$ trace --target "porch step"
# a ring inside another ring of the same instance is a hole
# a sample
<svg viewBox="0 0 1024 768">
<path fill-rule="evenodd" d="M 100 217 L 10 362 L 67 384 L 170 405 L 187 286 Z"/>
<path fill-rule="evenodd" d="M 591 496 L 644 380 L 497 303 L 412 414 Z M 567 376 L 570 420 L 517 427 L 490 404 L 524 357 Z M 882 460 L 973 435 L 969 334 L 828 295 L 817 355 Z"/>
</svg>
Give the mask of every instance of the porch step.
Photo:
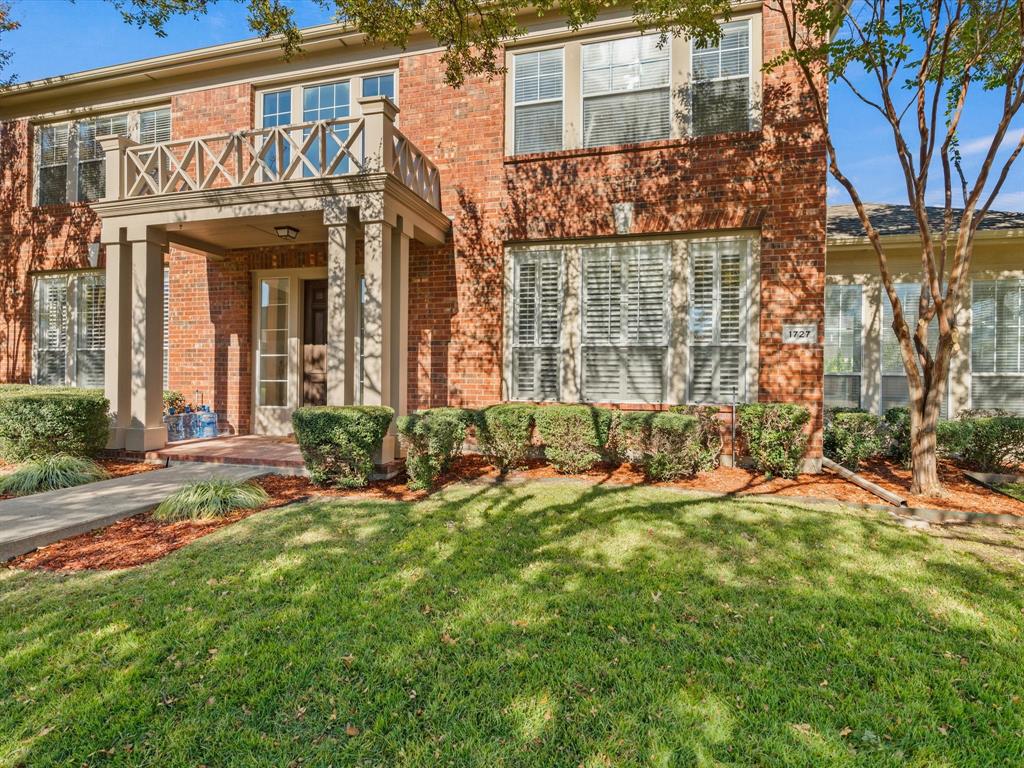
<svg viewBox="0 0 1024 768">
<path fill-rule="evenodd" d="M 164 448 L 146 453 L 145 460 L 171 465 L 184 462 L 195 462 L 219 464 L 234 464 L 272 468 L 278 474 L 305 474 L 305 467 L 298 445 L 288 439 L 254 435 L 243 435 L 186 441 L 169 445 Z"/>
</svg>

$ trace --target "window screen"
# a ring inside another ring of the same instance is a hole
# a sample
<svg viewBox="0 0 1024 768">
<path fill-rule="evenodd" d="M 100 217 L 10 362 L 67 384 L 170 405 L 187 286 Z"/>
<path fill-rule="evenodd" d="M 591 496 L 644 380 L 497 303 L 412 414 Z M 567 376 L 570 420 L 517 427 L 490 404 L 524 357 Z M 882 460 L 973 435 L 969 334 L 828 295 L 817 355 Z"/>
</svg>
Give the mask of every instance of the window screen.
<svg viewBox="0 0 1024 768">
<path fill-rule="evenodd" d="M 862 307 L 862 291 L 859 285 L 827 285 L 825 293 L 825 377 L 824 382 L 826 407 L 838 407 L 859 408 L 861 403 Z"/>
<path fill-rule="evenodd" d="M 589 247 L 582 250 L 582 306 L 583 312 L 582 391 L 584 400 L 599 402 L 631 402 L 660 403 L 665 402 L 668 335 L 669 275 L 670 245 L 656 244 Z"/>
<path fill-rule="evenodd" d="M 748 259 L 749 244 L 744 241 L 694 243 L 690 249 L 691 278 L 690 315 L 691 359 L 690 400 L 695 402 L 724 403 L 744 400 L 746 396 L 745 376 L 746 364 L 746 308 L 749 304 L 745 288 L 745 265 Z"/>
<path fill-rule="evenodd" d="M 67 355 L 68 295 L 68 282 L 66 274 L 61 276 L 40 278 L 36 280 L 35 301 L 35 332 L 33 341 L 36 367 L 34 383 L 48 385 L 64 385 L 66 381 Z"/>
<path fill-rule="evenodd" d="M 646 35 L 582 45 L 583 145 L 589 147 L 629 143 L 667 138 L 671 135 L 669 45 L 659 46 L 660 35 Z"/>
<path fill-rule="evenodd" d="M 751 125 L 750 94 L 750 26 L 748 21 L 739 21 L 721 25 L 722 34 L 717 46 L 709 47 L 695 43 L 692 49 L 693 84 L 692 89 L 692 122 L 694 135 L 701 135 L 750 130 Z"/>
<path fill-rule="evenodd" d="M 514 80 L 514 153 L 519 154 L 560 150 L 563 146 L 563 50 L 559 48 L 516 55 L 513 60 Z"/>
<path fill-rule="evenodd" d="M 972 373 L 971 392 L 972 407 L 1009 410 L 1024 413 L 1024 280 L 1003 280 L 999 281 L 973 281 L 972 290 L 971 369 Z"/>
<path fill-rule="evenodd" d="M 531 251 L 514 254 L 514 278 L 512 376 L 512 395 L 514 399 L 533 400 L 558 399 L 560 378 L 562 295 L 561 275 L 562 255 L 561 251 Z"/>
</svg>

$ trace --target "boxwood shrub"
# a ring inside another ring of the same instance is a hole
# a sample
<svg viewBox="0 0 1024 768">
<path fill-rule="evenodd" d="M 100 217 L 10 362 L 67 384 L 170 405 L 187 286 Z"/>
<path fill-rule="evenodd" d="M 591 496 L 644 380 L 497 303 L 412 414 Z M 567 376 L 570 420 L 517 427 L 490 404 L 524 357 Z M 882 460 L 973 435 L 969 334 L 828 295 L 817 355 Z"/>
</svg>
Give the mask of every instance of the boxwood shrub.
<svg viewBox="0 0 1024 768">
<path fill-rule="evenodd" d="M 544 445 L 546 459 L 561 473 L 583 473 L 602 459 L 604 447 L 607 443 L 612 419 L 612 411 L 585 405 L 550 405 L 538 407 L 534 413 L 534 419 L 537 431 Z"/>
<path fill-rule="evenodd" d="M 312 481 L 317 484 L 349 488 L 365 486 L 373 470 L 373 456 L 380 447 L 394 414 L 393 408 L 379 406 L 309 406 L 298 408 L 292 415 L 294 432 Z"/>
<path fill-rule="evenodd" d="M 77 456 L 94 457 L 106 446 L 109 436 L 109 402 L 100 390 L 38 387 L 16 385 L 0 389 L 0 455 L 6 461 L 12 463 L 50 456 L 60 453 Z"/>
<path fill-rule="evenodd" d="M 696 417 L 698 421 L 698 433 L 697 437 L 700 449 L 699 460 L 700 464 L 699 471 L 710 471 L 718 466 L 723 446 L 722 430 L 723 426 L 722 422 L 719 418 L 719 407 L 714 405 L 680 405 L 669 408 L 671 412 L 680 413 Z"/>
<path fill-rule="evenodd" d="M 439 476 L 449 468 L 453 460 L 460 454 L 467 427 L 474 423 L 475 415 L 473 411 L 449 406 L 415 412 L 399 418 L 397 424 L 398 433 L 407 449 L 406 467 L 410 488 L 423 489 L 431 488 Z"/>
<path fill-rule="evenodd" d="M 537 406 L 521 403 L 508 403 L 494 405 L 477 412 L 476 425 L 476 434 L 482 453 L 504 474 L 511 469 L 523 465 L 530 454 L 534 413 Z"/>
<path fill-rule="evenodd" d="M 887 435 L 885 453 L 887 457 L 899 463 L 905 467 L 909 467 L 911 463 L 911 422 L 909 409 L 905 407 L 895 407 L 887 410 L 883 418 Z"/>
<path fill-rule="evenodd" d="M 941 452 L 958 456 L 968 467 L 984 472 L 1014 472 L 1024 464 L 1024 417 L 1006 416 L 974 416 L 968 415 L 951 421 L 940 421 L 938 425 L 938 444 Z"/>
<path fill-rule="evenodd" d="M 825 412 L 823 447 L 825 456 L 852 471 L 857 471 L 863 461 L 881 454 L 886 447 L 887 435 L 881 419 L 875 415 L 860 409 L 831 409 Z"/>
<path fill-rule="evenodd" d="M 616 415 L 613 430 L 615 446 L 621 457 L 639 466 L 648 479 L 656 481 L 679 479 L 712 468 L 717 460 L 717 452 L 713 458 L 702 440 L 700 420 L 696 415 L 677 412 L 619 411 Z"/>
<path fill-rule="evenodd" d="M 807 445 L 807 437 L 803 430 L 810 418 L 810 410 L 800 405 L 780 403 L 754 403 L 738 406 L 738 428 L 756 470 L 768 477 L 777 476 L 795 478 L 799 473 Z"/>
</svg>

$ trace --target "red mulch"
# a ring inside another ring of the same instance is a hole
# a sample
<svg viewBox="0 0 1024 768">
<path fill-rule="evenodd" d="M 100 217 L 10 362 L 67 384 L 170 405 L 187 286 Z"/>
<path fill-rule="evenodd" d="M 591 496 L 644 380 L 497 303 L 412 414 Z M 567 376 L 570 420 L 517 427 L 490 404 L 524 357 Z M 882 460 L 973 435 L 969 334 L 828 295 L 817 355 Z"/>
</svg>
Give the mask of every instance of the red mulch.
<svg viewBox="0 0 1024 768">
<path fill-rule="evenodd" d="M 102 458 L 95 461 L 107 471 L 111 478 L 122 477 L 144 472 L 150 471 L 161 468 L 164 465 L 156 464 L 149 464 L 142 462 L 117 459 L 108 459 Z M 0 500 L 13 498 L 12 494 L 0 494 Z M 0 466 L 11 466 L 4 464 L 0 464 Z"/>
<path fill-rule="evenodd" d="M 9 561 L 9 567 L 58 571 L 113 570 L 149 563 L 197 539 L 261 510 L 247 510 L 215 520 L 164 523 L 153 520 L 148 513 L 121 521 L 106 528 L 66 539 Z M 802 475 L 793 480 L 778 478 L 768 480 L 745 467 L 721 467 L 691 479 L 653 485 L 729 494 L 771 494 L 873 504 L 884 503 L 881 499 L 829 472 L 813 475 Z M 1024 503 L 971 482 L 953 463 L 941 462 L 940 475 L 948 494 L 942 498 L 909 496 L 910 472 L 891 462 L 877 459 L 861 469 L 860 475 L 907 498 L 911 506 L 1024 516 Z M 306 477 L 269 475 L 256 480 L 271 495 L 271 501 L 261 509 L 273 508 L 308 498 L 333 498 L 414 501 L 427 497 L 427 492 L 410 490 L 403 477 L 370 483 L 365 489 L 349 490 L 322 488 L 312 485 Z M 438 485 L 498 478 L 500 473 L 480 455 L 461 456 Z M 645 483 L 642 473 L 630 465 L 613 468 L 597 467 L 581 475 L 568 476 L 597 484 L 634 485 Z M 543 461 L 532 461 L 527 467 L 510 473 L 509 479 L 524 480 L 564 477 Z M 125 462 L 119 470 L 112 467 L 113 461 L 102 462 L 111 471 L 145 471 L 156 467 Z"/>
</svg>

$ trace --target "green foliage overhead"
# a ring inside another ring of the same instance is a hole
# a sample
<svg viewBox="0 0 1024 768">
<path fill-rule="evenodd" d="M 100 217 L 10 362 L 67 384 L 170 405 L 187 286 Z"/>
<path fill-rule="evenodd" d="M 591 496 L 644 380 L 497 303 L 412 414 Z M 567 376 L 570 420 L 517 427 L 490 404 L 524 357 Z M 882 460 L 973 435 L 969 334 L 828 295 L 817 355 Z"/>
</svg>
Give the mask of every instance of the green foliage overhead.
<svg viewBox="0 0 1024 768">
<path fill-rule="evenodd" d="M 263 488 L 251 482 L 242 482 L 224 479 L 211 479 L 187 484 L 161 502 L 153 512 L 153 517 L 158 520 L 168 522 L 182 520 L 192 520 L 218 518 L 237 510 L 254 509 L 266 503 L 270 497 Z"/>
<path fill-rule="evenodd" d="M 14 386 L 0 390 L 0 457 L 9 462 L 14 462 L 61 453 L 83 456 L 95 456 L 105 447 L 109 436 L 109 401 L 97 390 Z"/>
<path fill-rule="evenodd" d="M 109 473 L 89 458 L 64 454 L 56 454 L 39 458 L 31 459 L 21 464 L 11 473 L 0 478 L 0 493 L 19 496 L 82 485 L 107 478 Z"/>
</svg>

